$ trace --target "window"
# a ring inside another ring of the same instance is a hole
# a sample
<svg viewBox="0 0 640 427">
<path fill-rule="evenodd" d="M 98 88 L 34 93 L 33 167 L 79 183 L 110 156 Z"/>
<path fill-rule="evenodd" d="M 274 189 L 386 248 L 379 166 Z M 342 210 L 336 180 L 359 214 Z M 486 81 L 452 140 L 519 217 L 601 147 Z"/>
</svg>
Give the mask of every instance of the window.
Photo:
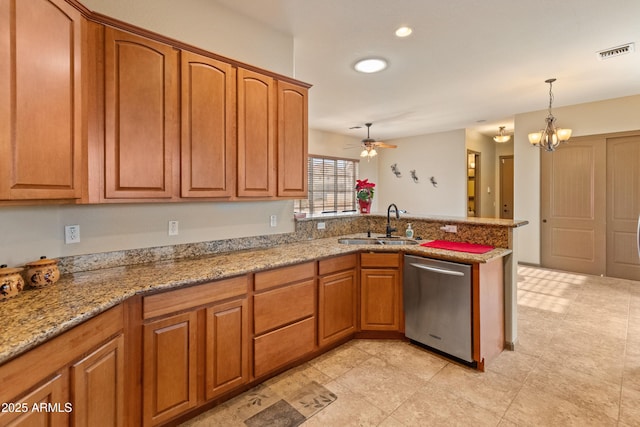
<svg viewBox="0 0 640 427">
<path fill-rule="evenodd" d="M 340 212 L 356 210 L 355 186 L 358 175 L 358 161 L 349 159 L 326 157 L 310 157 L 308 159 L 308 172 L 309 186 L 308 200 L 295 200 L 294 207 L 295 212 L 304 212 L 310 214 L 314 214 L 326 212 Z"/>
</svg>

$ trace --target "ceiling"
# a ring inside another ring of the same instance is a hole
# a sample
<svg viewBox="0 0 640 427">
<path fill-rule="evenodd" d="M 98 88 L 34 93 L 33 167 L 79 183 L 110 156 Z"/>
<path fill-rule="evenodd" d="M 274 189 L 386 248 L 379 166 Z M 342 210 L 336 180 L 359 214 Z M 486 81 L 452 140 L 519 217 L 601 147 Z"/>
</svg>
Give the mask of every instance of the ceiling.
<svg viewBox="0 0 640 427">
<path fill-rule="evenodd" d="M 466 128 L 494 135 L 502 124 L 512 131 L 514 114 L 547 109 L 549 101 L 547 78 L 558 78 L 553 87 L 554 107 L 640 94 L 640 0 L 520 0 L 467 0 L 445 1 L 421 0 L 215 0 L 231 9 L 294 37 L 294 78 L 313 84 L 309 102 L 309 127 L 362 138 L 367 129 L 348 129 L 372 121 L 371 136 L 378 139 L 389 139 Z M 383 57 L 389 61 L 389 68 L 377 74 L 359 74 L 351 68 L 357 60 L 367 56 Z M 597 51 L 635 42 L 635 52 L 604 60 L 598 58 Z M 393 32 L 402 24 L 414 28 L 409 38 L 398 39 Z M 560 127 L 563 119 L 556 114 Z"/>
</svg>

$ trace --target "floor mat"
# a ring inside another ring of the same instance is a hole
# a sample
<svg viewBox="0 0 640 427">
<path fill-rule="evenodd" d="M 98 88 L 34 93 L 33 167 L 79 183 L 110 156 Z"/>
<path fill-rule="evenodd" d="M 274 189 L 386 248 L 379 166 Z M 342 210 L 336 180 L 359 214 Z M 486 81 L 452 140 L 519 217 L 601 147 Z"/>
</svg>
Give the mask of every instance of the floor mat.
<svg viewBox="0 0 640 427">
<path fill-rule="evenodd" d="M 264 427 L 268 426 L 287 427 L 296 427 L 326 407 L 337 399 L 336 395 L 317 382 L 313 381 L 304 386 L 291 396 L 284 399 L 279 400 L 271 405 L 245 420 L 244 423 L 249 427 Z"/>
</svg>

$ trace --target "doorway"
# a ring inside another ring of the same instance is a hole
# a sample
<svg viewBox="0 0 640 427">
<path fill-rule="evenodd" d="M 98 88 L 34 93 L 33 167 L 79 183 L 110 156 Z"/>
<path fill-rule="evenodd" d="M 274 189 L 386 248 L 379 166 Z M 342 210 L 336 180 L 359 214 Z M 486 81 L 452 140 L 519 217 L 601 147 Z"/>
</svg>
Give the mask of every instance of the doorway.
<svg viewBox="0 0 640 427">
<path fill-rule="evenodd" d="M 479 217 L 480 215 L 480 181 L 480 153 L 471 150 L 467 150 L 467 208 L 467 217 Z"/>
<path fill-rule="evenodd" d="M 638 225 L 640 208 L 640 131 L 619 134 L 588 136 L 575 138 L 552 153 L 541 152 L 541 262 L 543 267 L 636 280 L 640 280 L 640 261 L 638 253 Z"/>
<path fill-rule="evenodd" d="M 500 193 L 500 218 L 505 219 L 513 219 L 514 187 L 513 183 L 514 179 L 514 158 L 513 154 L 508 156 L 500 156 L 499 159 Z"/>
</svg>

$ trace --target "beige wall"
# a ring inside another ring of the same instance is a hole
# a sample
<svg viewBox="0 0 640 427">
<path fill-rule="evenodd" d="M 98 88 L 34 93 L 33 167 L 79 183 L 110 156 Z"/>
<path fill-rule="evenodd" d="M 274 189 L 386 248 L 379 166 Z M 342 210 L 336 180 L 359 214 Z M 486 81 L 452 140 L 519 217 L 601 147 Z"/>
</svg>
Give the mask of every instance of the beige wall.
<svg viewBox="0 0 640 427">
<path fill-rule="evenodd" d="M 465 129 L 391 140 L 385 142 L 398 145 L 397 149 L 381 149 L 378 158 L 378 183 L 381 188 L 378 201 L 380 210 L 385 211 L 389 203 L 395 203 L 399 208 L 415 214 L 466 216 L 466 204 Z M 397 178 L 391 171 L 391 164 L 397 164 L 403 177 Z M 410 175 L 410 170 L 415 170 L 420 183 L 414 183 Z M 437 187 L 433 186 L 429 180 L 433 176 L 437 182 Z"/>
<path fill-rule="evenodd" d="M 514 160 L 514 215 L 516 219 L 528 220 L 529 224 L 519 232 L 519 260 L 527 263 L 540 264 L 540 155 L 554 155 L 540 149 L 531 147 L 528 141 L 527 134 L 538 130 L 543 127 L 547 110 L 515 115 Z M 610 133 L 640 129 L 640 95 L 557 108 L 552 109 L 559 127 L 573 128 L 573 136 L 580 136 Z"/>
</svg>

